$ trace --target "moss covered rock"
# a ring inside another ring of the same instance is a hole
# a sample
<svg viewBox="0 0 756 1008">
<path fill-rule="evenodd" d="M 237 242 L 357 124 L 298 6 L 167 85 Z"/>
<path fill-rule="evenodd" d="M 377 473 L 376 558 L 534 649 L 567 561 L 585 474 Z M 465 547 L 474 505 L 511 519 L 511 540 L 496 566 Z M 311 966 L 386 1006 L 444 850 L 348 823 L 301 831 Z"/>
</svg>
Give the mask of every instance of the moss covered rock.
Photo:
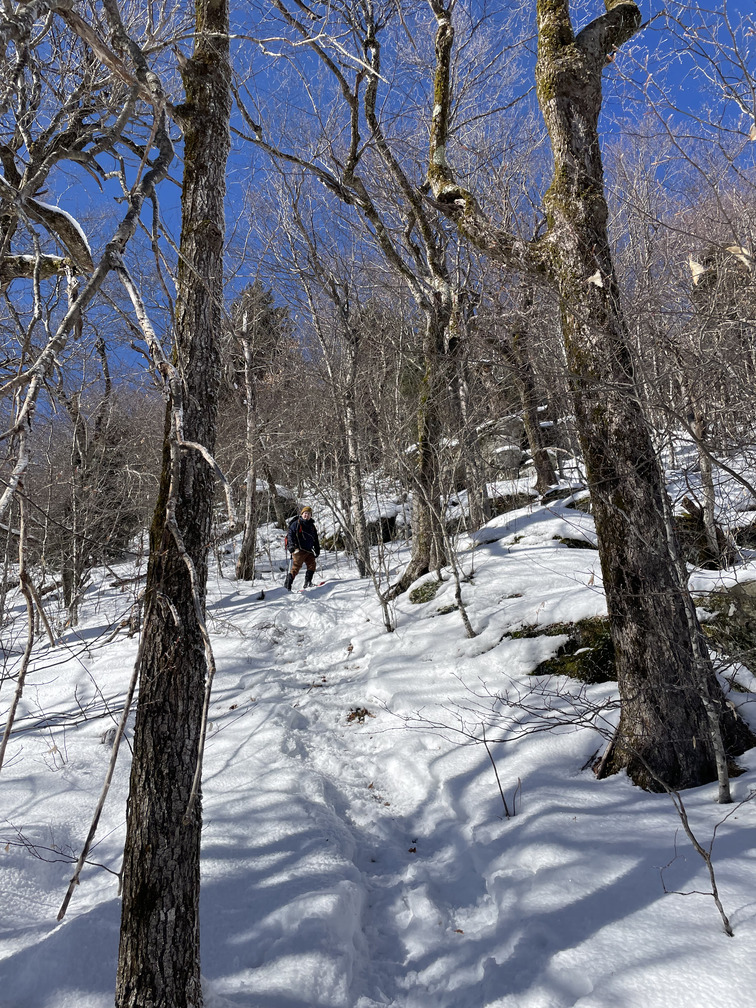
<svg viewBox="0 0 756 1008">
<path fill-rule="evenodd" d="M 702 628 L 710 644 L 716 651 L 745 665 L 752 673 L 756 674 L 756 581 L 749 581 L 697 597 L 696 604 L 704 608 L 705 614 L 701 615 Z"/>
<path fill-rule="evenodd" d="M 567 501 L 565 505 L 567 508 L 588 514 L 592 514 L 592 500 L 589 492 L 585 491 L 580 493 L 575 494 L 572 499 Z"/>
<path fill-rule="evenodd" d="M 432 600 L 435 596 L 444 582 L 434 578 L 423 581 L 409 592 L 409 601 L 414 604 L 421 604 Z"/>
<path fill-rule="evenodd" d="M 489 504 L 492 517 L 496 517 L 507 512 L 525 507 L 533 503 L 537 498 L 535 492 L 531 493 L 515 493 L 507 495 L 495 495 L 490 498 Z"/>
<path fill-rule="evenodd" d="M 593 617 L 573 623 L 560 623 L 542 627 L 524 627 L 506 636 L 515 639 L 542 636 L 568 636 L 568 641 L 560 646 L 555 656 L 539 664 L 531 674 L 536 675 L 561 675 L 591 684 L 616 680 L 614 649 L 609 629 L 608 619 L 603 617 Z"/>
<path fill-rule="evenodd" d="M 569 548 L 589 550 L 596 550 L 599 548 L 596 545 L 589 541 L 584 539 L 574 538 L 556 536 L 553 538 Z"/>
</svg>

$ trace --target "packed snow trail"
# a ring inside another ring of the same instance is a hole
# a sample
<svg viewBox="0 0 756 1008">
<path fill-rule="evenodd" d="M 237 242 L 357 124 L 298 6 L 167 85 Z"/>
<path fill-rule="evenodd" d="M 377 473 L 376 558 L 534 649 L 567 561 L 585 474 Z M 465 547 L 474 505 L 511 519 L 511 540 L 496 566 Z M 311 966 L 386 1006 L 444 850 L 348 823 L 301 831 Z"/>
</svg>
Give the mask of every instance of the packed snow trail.
<svg viewBox="0 0 756 1008">
<path fill-rule="evenodd" d="M 463 558 L 473 576 L 462 589 L 477 636 L 467 640 L 448 580 L 431 601 L 413 605 L 405 594 L 393 604 L 396 631 L 387 634 L 371 586 L 341 569 L 307 593 L 287 593 L 278 580 L 241 584 L 221 574 L 211 579 L 208 614 L 218 666 L 203 776 L 202 963 L 207 1008 L 701 1008 L 746 1008 L 756 983 L 753 836 L 756 802 L 740 806 L 717 829 L 714 855 L 722 897 L 735 929 L 735 939 L 725 937 L 710 897 L 665 895 L 665 891 L 706 893 L 706 869 L 684 839 L 668 797 L 641 793 L 621 777 L 598 783 L 586 766 L 604 738 L 577 720 L 587 705 L 612 704 L 614 684 L 587 687 L 527 675 L 563 638 L 542 636 L 508 637 L 509 632 L 602 614 L 604 606 L 596 551 L 566 549 L 554 535 L 591 536 L 590 517 L 541 509 L 496 520 L 480 532 L 476 552 Z M 0 860 L 0 1008 L 112 1008 L 120 907 L 115 876 L 89 865 L 63 923 L 54 920 L 72 869 L 68 861 L 36 859 L 13 839 L 23 835 L 48 858 L 53 850 L 79 852 L 110 754 L 100 740 L 127 682 L 137 642 L 120 637 L 106 644 L 128 601 L 105 581 L 87 593 L 82 624 L 53 651 L 41 647 L 21 712 L 23 726 L 0 782 L 5 830 Z M 123 750 L 92 859 L 115 872 L 121 866 L 129 754 Z M 724 817 L 712 786 L 685 794 L 692 824 L 704 844 Z M 745 754 L 746 773 L 732 783 L 738 801 L 756 790 L 755 754 Z M 483 722 L 512 818 L 507 818 L 486 748 L 470 742 Z"/>
</svg>

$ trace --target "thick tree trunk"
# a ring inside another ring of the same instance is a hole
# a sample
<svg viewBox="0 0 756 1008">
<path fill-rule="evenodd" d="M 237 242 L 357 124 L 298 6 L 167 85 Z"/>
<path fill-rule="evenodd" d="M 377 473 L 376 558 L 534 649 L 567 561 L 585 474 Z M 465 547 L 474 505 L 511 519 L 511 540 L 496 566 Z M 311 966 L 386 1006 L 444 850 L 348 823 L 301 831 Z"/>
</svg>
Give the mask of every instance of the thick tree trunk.
<svg viewBox="0 0 756 1008">
<path fill-rule="evenodd" d="M 492 224 L 471 194 L 458 187 L 446 158 L 451 97 L 452 6 L 429 0 L 437 20 L 434 104 L 431 128 L 429 179 L 438 203 L 474 243 L 497 259 L 526 273 L 543 273 L 557 286 L 578 431 L 590 483 L 622 703 L 621 719 L 614 742 L 600 764 L 602 774 L 626 767 L 633 780 L 653 790 L 697 785 L 719 777 L 721 800 L 728 800 L 726 756 L 738 754 L 754 744 L 754 736 L 724 699 L 702 640 L 672 524 L 669 501 L 634 382 L 624 319 L 608 240 L 607 213 L 598 129 L 603 68 L 640 27 L 640 12 L 633 0 L 605 0 L 606 12 L 574 36 L 567 0 L 537 0 L 538 48 L 536 79 L 538 98 L 549 133 L 554 160 L 553 183 L 543 199 L 549 229 L 541 239 L 528 244 Z"/>
<path fill-rule="evenodd" d="M 161 488 L 151 531 L 143 648 L 123 870 L 123 902 L 116 999 L 117 1008 L 199 1008 L 201 1004 L 198 909 L 201 814 L 200 798 L 191 799 L 192 782 L 197 764 L 207 664 L 201 629 L 212 513 L 213 479 L 211 468 L 195 448 L 177 449 L 175 423 L 183 411 L 183 439 L 213 450 L 219 369 L 215 339 L 220 327 L 223 273 L 225 167 L 229 143 L 229 109 L 228 13 L 225 0 L 197 0 L 195 51 L 182 72 L 186 89 L 184 113 L 184 178 L 176 319 L 177 335 L 176 363 L 183 382 L 183 401 L 168 405 Z M 189 579 L 192 566 L 196 585 Z"/>
<path fill-rule="evenodd" d="M 555 162 L 553 182 L 544 200 L 550 230 L 543 243 L 549 269 L 559 288 L 563 331 L 575 405 L 578 431 L 590 485 L 622 701 L 621 721 L 612 750 L 602 767 L 606 773 L 625 767 L 635 782 L 653 790 L 693 786 L 721 776 L 722 746 L 733 756 L 754 743 L 750 732 L 727 705 L 713 671 L 687 589 L 687 577 L 675 539 L 663 479 L 636 390 L 607 231 L 607 210 L 597 124 L 601 103 L 601 74 L 608 56 L 637 30 L 640 17 L 634 2 L 607 2 L 607 13 L 573 38 L 566 0 L 539 0 L 538 96 L 551 139 Z"/>
<path fill-rule="evenodd" d="M 410 562 L 397 583 L 389 590 L 388 597 L 395 597 L 408 588 L 410 584 L 431 570 L 440 568 L 446 561 L 442 535 L 439 523 L 443 521 L 441 510 L 441 461 L 440 457 L 443 428 L 442 406 L 449 391 L 450 379 L 446 366 L 446 337 L 451 314 L 451 305 L 443 304 L 440 311 L 431 309 L 426 311 L 422 348 L 424 371 L 419 390 L 416 411 L 416 432 L 415 459 L 412 477 L 413 496 L 412 507 L 412 538 Z"/>
</svg>

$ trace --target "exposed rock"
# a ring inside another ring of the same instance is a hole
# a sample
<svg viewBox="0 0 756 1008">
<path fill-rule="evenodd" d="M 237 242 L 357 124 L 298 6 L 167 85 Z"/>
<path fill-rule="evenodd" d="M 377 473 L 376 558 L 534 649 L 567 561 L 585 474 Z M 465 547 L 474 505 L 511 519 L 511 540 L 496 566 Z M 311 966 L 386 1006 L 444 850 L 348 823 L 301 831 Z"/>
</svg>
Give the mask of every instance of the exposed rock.
<svg viewBox="0 0 756 1008">
<path fill-rule="evenodd" d="M 595 544 L 585 539 L 574 538 L 555 536 L 554 539 L 569 548 L 591 550 L 596 550 L 599 548 Z"/>
<path fill-rule="evenodd" d="M 611 639 L 608 620 L 604 617 L 593 617 L 573 623 L 554 624 L 544 627 L 526 627 L 505 636 L 515 639 L 543 636 L 568 636 L 568 641 L 560 646 L 555 656 L 541 663 L 533 670 L 532 675 L 561 675 L 591 684 L 616 680 L 614 649 Z"/>
<path fill-rule="evenodd" d="M 752 673 L 756 674 L 756 581 L 749 581 L 705 594 L 696 598 L 696 604 L 705 610 L 699 614 L 704 634 L 714 649 L 746 666 Z"/>
<path fill-rule="evenodd" d="M 537 499 L 537 495 L 534 490 L 532 493 L 526 492 L 518 492 L 510 494 L 500 494 L 492 496 L 490 500 L 491 518 L 496 517 L 500 515 L 532 504 Z"/>
<path fill-rule="evenodd" d="M 753 518 L 749 523 L 738 528 L 733 531 L 733 537 L 737 546 L 747 549 L 756 549 L 756 518 Z M 744 517 L 752 516 L 754 512 L 748 512 Z"/>
<path fill-rule="evenodd" d="M 498 420 L 479 430 L 478 445 L 481 456 L 490 468 L 492 478 L 515 479 L 520 475 L 520 467 L 523 460 L 522 444 L 524 437 L 524 426 L 520 417 L 512 416 Z"/>
<path fill-rule="evenodd" d="M 703 509 L 688 497 L 681 502 L 685 510 L 675 516 L 675 524 L 683 556 L 688 563 L 707 569 L 719 569 L 730 565 L 734 557 L 733 545 L 719 526 L 715 527 L 719 555 L 715 556 L 707 536 L 703 516 Z"/>
<path fill-rule="evenodd" d="M 441 581 L 436 578 L 432 578 L 424 581 L 411 590 L 408 597 L 410 602 L 414 604 L 421 604 L 432 600 L 439 590 L 444 582 Z"/>
<path fill-rule="evenodd" d="M 565 507 L 587 514 L 592 514 L 592 500 L 589 492 L 586 490 L 577 492 L 570 498 L 565 501 Z"/>
</svg>

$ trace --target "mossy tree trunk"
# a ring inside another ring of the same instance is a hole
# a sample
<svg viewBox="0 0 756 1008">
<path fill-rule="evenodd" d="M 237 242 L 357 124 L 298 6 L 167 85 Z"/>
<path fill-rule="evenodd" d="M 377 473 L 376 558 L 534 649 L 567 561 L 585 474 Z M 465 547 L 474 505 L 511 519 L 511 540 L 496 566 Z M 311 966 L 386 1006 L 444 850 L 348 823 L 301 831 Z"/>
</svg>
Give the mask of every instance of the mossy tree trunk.
<svg viewBox="0 0 756 1008">
<path fill-rule="evenodd" d="M 389 590 L 388 597 L 396 597 L 421 576 L 445 564 L 446 558 L 440 524 L 443 520 L 441 493 L 441 456 L 444 425 L 443 408 L 448 395 L 452 378 L 448 340 L 453 310 L 450 287 L 440 284 L 435 303 L 424 305 L 424 324 L 421 349 L 422 353 L 423 373 L 419 383 L 414 419 L 417 438 L 414 453 L 414 466 L 410 477 L 413 493 L 411 558 L 399 580 Z"/>
<path fill-rule="evenodd" d="M 720 777 L 720 800 L 728 799 L 726 759 L 753 745 L 753 735 L 726 702 L 708 656 L 687 587 L 687 575 L 680 557 L 661 471 L 637 394 L 608 234 L 608 216 L 598 130 L 602 71 L 619 47 L 637 31 L 641 17 L 635 2 L 606 0 L 606 12 L 575 36 L 570 19 L 568 0 L 537 0 L 539 46 L 536 73 L 538 98 L 549 133 L 554 160 L 553 183 L 543 199 L 549 230 L 533 243 L 518 241 L 491 225 L 471 195 L 458 187 L 446 162 L 444 108 L 448 108 L 448 50 L 453 36 L 450 10 L 430 1 L 438 21 L 436 89 L 430 175 L 436 197 L 465 233 L 496 258 L 526 272 L 543 274 L 557 288 L 577 426 L 591 491 L 622 704 L 621 717 L 615 739 L 602 764 L 603 774 L 626 768 L 634 781 L 651 790 L 694 786 Z"/>
<path fill-rule="evenodd" d="M 611 756 L 604 764 L 607 771 L 626 767 L 633 779 L 650 789 L 688 787 L 716 778 L 723 750 L 739 752 L 750 743 L 749 732 L 728 707 L 714 674 L 687 589 L 687 574 L 680 559 L 662 474 L 636 389 L 625 323 L 608 236 L 608 217 L 598 130 L 602 69 L 640 24 L 640 14 L 635 3 L 607 0 L 607 13 L 574 36 L 566 0 L 538 0 L 539 45 L 536 78 L 539 101 L 550 136 L 554 160 L 553 183 L 543 199 L 549 230 L 542 244 L 546 266 L 560 294 L 561 319 L 579 435 L 592 498 L 622 703 L 621 719 Z"/>
<path fill-rule="evenodd" d="M 225 170 L 229 141 L 229 101 L 228 13 L 226 0 L 197 0 L 195 50 L 182 70 L 187 100 L 180 110 L 184 132 L 184 175 L 174 364 L 181 380 L 178 394 L 173 387 L 167 415 L 161 487 L 151 530 L 142 660 L 123 869 L 123 900 L 116 998 L 116 1008 L 198 1008 L 202 1003 L 199 951 L 199 868 L 201 809 L 199 793 L 193 798 L 192 784 L 198 758 L 207 667 L 202 632 L 208 544 L 211 532 L 213 477 L 211 466 L 191 442 L 213 452 L 219 367 L 216 339 L 221 323 L 223 267 Z M 177 442 L 176 425 L 181 423 L 183 447 Z"/>
</svg>

